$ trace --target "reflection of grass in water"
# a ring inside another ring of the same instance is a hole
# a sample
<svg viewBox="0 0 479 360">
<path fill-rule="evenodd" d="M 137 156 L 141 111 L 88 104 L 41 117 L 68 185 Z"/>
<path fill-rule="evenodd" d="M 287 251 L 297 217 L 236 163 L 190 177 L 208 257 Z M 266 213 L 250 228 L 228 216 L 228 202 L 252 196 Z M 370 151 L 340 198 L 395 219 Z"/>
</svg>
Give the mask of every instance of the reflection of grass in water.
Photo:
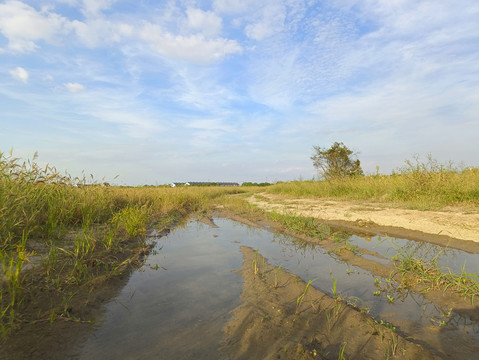
<svg viewBox="0 0 479 360">
<path fill-rule="evenodd" d="M 288 214 L 284 213 L 282 214 L 275 212 L 269 212 L 267 216 L 289 229 L 295 232 L 305 235 L 321 239 L 321 240 L 329 237 L 334 234 L 331 229 L 328 225 L 322 223 L 315 218 L 311 217 L 305 217 L 292 214 Z M 339 232 L 337 235 L 339 240 Z"/>
<path fill-rule="evenodd" d="M 474 299 L 479 293 L 479 274 L 469 273 L 465 270 L 465 265 L 461 266 L 461 273 L 455 273 L 450 267 L 439 265 L 437 260 L 450 256 L 454 256 L 454 251 L 447 248 L 442 248 L 433 244 L 422 242 L 417 243 L 412 241 L 405 244 L 398 243 L 391 238 L 385 238 L 374 246 L 378 246 L 388 240 L 396 254 L 390 257 L 393 264 L 396 269 L 402 276 L 397 284 L 392 278 L 398 279 L 393 272 L 387 280 L 386 288 L 379 279 L 375 279 L 375 286 L 380 289 L 373 294 L 379 296 L 382 291 L 402 297 L 406 296 L 404 290 L 410 286 L 421 283 L 426 287 L 424 291 L 428 291 L 432 289 L 441 289 L 445 291 L 449 290 L 459 294 L 473 303 Z M 388 302 L 393 303 L 395 299 L 392 295 L 387 295 Z"/>
<path fill-rule="evenodd" d="M 449 267 L 441 266 L 437 263 L 439 256 L 443 253 L 444 249 L 438 251 L 431 256 L 427 251 L 421 255 L 417 254 L 417 248 L 413 247 L 403 247 L 391 242 L 396 248 L 397 253 L 391 258 L 396 268 L 403 276 L 403 281 L 407 284 L 410 280 L 406 277 L 412 275 L 416 278 L 411 281 L 426 284 L 426 291 L 433 289 L 437 289 L 450 290 L 459 294 L 473 303 L 475 298 L 479 293 L 479 275 L 465 272 L 465 266 L 461 266 L 461 274 L 454 273 Z"/>
<path fill-rule="evenodd" d="M 321 240 L 327 239 L 352 251 L 357 252 L 356 248 L 352 246 L 348 243 L 349 235 L 341 231 L 334 232 L 328 225 L 321 222 L 317 219 L 313 217 L 306 217 L 293 214 L 272 212 L 268 212 L 266 215 L 271 219 L 279 223 L 286 228 L 291 230 L 294 232 Z"/>
<path fill-rule="evenodd" d="M 322 240 L 326 239 L 338 245 L 336 247 L 329 250 L 330 253 L 336 253 L 340 252 L 344 249 L 356 254 L 360 254 L 359 248 L 349 243 L 350 234 L 339 231 L 335 232 L 327 225 L 322 223 L 317 219 L 313 217 L 306 217 L 293 214 L 270 212 L 266 214 L 270 219 L 280 223 L 283 226 L 299 234 Z M 304 248 L 308 247 L 307 242 L 302 241 Z"/>
</svg>

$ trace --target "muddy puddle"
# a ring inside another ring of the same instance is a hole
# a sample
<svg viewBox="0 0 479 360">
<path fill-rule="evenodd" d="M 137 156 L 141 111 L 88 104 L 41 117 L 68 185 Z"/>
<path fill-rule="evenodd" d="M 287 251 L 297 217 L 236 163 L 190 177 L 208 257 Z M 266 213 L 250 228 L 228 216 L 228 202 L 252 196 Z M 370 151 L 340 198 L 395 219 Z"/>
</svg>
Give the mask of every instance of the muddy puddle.
<svg viewBox="0 0 479 360">
<path fill-rule="evenodd" d="M 162 238 L 156 240 L 156 245 L 141 270 L 134 272 L 118 297 L 107 305 L 104 319 L 75 357 L 82 359 L 222 359 L 225 355 L 219 350 L 224 341 L 224 332 L 232 313 L 241 303 L 240 297 L 243 287 L 243 278 L 239 272 L 243 265 L 242 246 L 250 247 L 264 257 L 270 265 L 296 275 L 305 282 L 312 280 L 312 286 L 332 297 L 338 296 L 371 314 L 378 322 L 383 321 L 395 327 L 398 334 L 407 337 L 443 358 L 477 359 L 479 326 L 468 317 L 424 298 L 421 294 L 404 291 L 396 293 L 392 290 L 377 296 L 378 284 L 388 284 L 388 279 L 375 276 L 363 269 L 343 262 L 319 246 L 305 243 L 292 237 L 252 227 L 225 218 L 214 218 L 215 227 L 196 221 L 191 221 Z M 477 274 L 479 256 L 455 250 L 431 249 L 428 245 L 401 239 L 369 238 L 351 236 L 350 243 L 376 252 L 382 256 L 370 260 L 386 262 L 396 249 L 416 247 L 427 256 L 439 253 L 440 262 L 459 272 L 465 263 L 468 270 Z"/>
<path fill-rule="evenodd" d="M 418 258 L 428 261 L 435 259 L 440 268 L 447 272 L 450 268 L 452 272 L 459 273 L 463 272 L 471 274 L 475 274 L 479 273 L 479 255 L 460 250 L 444 247 L 430 243 L 423 242 L 384 236 L 362 237 L 355 235 L 351 235 L 348 239 L 349 243 L 368 250 L 376 252 L 385 258 L 373 258 L 373 260 L 384 263 L 388 263 L 391 257 L 394 257 L 399 252 L 411 254 Z"/>
</svg>

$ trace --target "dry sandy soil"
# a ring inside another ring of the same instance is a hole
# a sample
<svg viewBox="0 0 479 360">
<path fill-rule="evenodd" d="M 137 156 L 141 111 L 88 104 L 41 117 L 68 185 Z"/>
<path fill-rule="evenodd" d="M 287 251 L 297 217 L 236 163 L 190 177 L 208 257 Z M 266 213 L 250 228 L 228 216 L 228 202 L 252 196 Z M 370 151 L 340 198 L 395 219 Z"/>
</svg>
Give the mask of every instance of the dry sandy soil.
<svg viewBox="0 0 479 360">
<path fill-rule="evenodd" d="M 385 233 L 391 236 L 403 236 L 410 239 L 426 241 L 477 252 L 479 248 L 479 209 L 472 210 L 468 209 L 448 208 L 441 211 L 424 211 L 404 209 L 390 206 L 386 204 L 354 201 L 343 201 L 324 199 L 317 199 L 305 198 L 297 199 L 262 193 L 249 197 L 248 201 L 267 211 L 286 212 L 304 216 L 309 216 L 321 219 L 333 226 L 371 233 Z"/>
</svg>

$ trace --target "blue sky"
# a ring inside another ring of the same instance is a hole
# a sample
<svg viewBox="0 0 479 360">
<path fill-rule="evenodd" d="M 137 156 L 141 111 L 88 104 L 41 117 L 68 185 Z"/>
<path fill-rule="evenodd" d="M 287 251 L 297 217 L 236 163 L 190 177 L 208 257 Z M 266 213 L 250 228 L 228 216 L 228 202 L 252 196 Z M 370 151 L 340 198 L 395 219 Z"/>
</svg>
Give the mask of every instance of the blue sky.
<svg viewBox="0 0 479 360">
<path fill-rule="evenodd" d="M 412 0 L 178 0 L 164 1 L 142 0 L 0 0 L 0 151 L 9 152 L 12 147 L 16 156 L 30 159 L 37 150 L 40 164 L 49 163 L 76 176 L 83 171 L 118 184 L 162 184 L 174 181 L 274 181 L 312 178 L 315 174 L 311 159 L 313 145 L 328 146 L 338 140 L 358 152 L 364 171 L 389 173 L 417 154 L 424 156 L 429 153 L 441 162 L 452 161 L 473 166 L 479 166 L 479 2 L 475 0 L 438 1 Z"/>
</svg>

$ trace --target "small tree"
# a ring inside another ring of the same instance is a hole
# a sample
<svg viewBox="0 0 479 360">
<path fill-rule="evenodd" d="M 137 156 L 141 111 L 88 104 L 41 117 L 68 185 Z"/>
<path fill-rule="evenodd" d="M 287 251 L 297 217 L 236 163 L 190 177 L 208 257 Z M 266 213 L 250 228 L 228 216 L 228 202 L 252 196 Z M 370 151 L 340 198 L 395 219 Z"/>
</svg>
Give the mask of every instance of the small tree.
<svg viewBox="0 0 479 360">
<path fill-rule="evenodd" d="M 327 180 L 352 176 L 363 176 L 363 171 L 360 165 L 360 162 L 355 153 L 341 142 L 336 142 L 328 149 L 313 145 L 314 153 L 311 157 L 313 164 L 320 174 Z"/>
</svg>

